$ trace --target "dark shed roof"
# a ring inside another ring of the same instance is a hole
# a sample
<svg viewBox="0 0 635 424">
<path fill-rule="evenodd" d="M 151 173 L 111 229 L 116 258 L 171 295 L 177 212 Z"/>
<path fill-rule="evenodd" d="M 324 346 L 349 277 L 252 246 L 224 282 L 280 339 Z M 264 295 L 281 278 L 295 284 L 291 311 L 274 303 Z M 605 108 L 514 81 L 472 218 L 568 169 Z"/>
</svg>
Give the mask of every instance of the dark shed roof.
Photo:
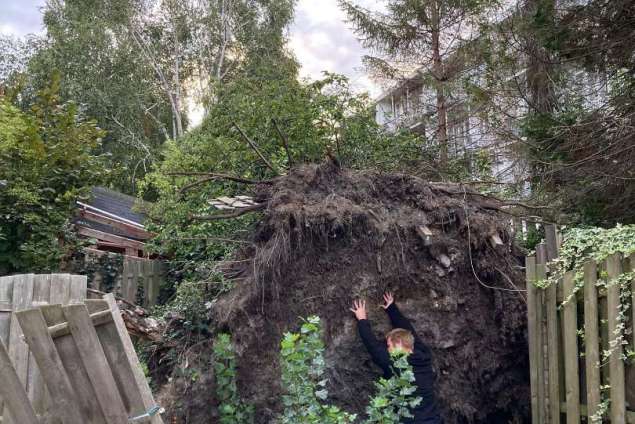
<svg viewBox="0 0 635 424">
<path fill-rule="evenodd" d="M 90 212 L 93 216 L 86 216 L 80 213 L 72 220 L 75 224 L 102 232 L 127 238 L 142 241 L 146 240 L 149 236 L 144 229 L 145 214 L 138 211 L 137 205 L 144 205 L 143 201 L 132 196 L 117 192 L 104 187 L 93 187 L 91 190 L 91 195 L 88 200 L 78 201 L 78 208 Z M 108 219 L 121 222 L 123 226 L 112 224 Z M 93 218 L 96 216 L 103 216 L 106 221 Z"/>
<path fill-rule="evenodd" d="M 92 187 L 92 198 L 86 203 L 93 207 L 133 222 L 143 225 L 146 215 L 140 212 L 136 211 L 135 205 L 139 205 L 141 201 L 135 197 L 120 193 L 104 187 Z"/>
</svg>

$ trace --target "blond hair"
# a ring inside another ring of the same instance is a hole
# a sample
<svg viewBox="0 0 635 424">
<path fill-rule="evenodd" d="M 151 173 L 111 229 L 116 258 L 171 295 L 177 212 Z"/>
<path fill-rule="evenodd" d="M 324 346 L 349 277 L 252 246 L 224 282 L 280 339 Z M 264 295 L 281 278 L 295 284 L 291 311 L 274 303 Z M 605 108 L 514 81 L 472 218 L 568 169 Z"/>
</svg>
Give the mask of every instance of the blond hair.
<svg viewBox="0 0 635 424">
<path fill-rule="evenodd" d="M 399 344 L 406 349 L 411 350 L 414 348 L 414 337 L 411 331 L 399 328 L 395 328 L 386 334 L 386 339 L 391 341 L 394 344 Z"/>
</svg>

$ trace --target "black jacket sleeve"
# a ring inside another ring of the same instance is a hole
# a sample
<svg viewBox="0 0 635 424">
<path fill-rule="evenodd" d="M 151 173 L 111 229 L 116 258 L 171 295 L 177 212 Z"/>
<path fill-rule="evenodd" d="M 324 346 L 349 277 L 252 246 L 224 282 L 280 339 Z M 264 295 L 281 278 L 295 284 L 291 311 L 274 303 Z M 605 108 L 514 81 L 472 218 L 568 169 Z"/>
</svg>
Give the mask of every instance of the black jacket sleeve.
<svg viewBox="0 0 635 424">
<path fill-rule="evenodd" d="M 418 336 L 410 320 L 403 315 L 394 302 L 386 309 L 386 311 L 393 327 L 394 328 L 401 328 L 409 331 L 413 334 L 414 338 L 414 347 L 419 350 L 428 355 L 429 351 L 427 345 L 424 344 Z"/>
<path fill-rule="evenodd" d="M 361 338 L 374 363 L 380 367 L 384 374 L 384 378 L 388 378 L 392 375 L 390 354 L 387 349 L 386 343 L 378 340 L 372 331 L 369 321 L 364 319 L 358 321 L 358 330 Z"/>
</svg>

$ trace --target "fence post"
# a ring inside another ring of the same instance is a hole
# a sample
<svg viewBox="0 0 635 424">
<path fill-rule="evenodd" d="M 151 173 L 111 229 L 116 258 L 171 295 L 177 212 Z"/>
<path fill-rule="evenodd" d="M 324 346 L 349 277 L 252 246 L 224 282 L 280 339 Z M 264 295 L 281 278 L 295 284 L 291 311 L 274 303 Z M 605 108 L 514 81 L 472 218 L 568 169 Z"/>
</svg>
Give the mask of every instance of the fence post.
<svg viewBox="0 0 635 424">
<path fill-rule="evenodd" d="M 585 356 L 586 378 L 587 400 L 587 412 L 589 417 L 597 414 L 599 405 L 601 401 L 600 394 L 600 356 L 598 316 L 598 301 L 596 284 L 597 280 L 597 266 L 595 262 L 590 261 L 584 264 L 584 303 L 585 337 Z"/>
<path fill-rule="evenodd" d="M 541 291 L 544 298 L 544 305 L 546 325 L 546 337 L 542 340 L 547 349 L 547 390 L 546 395 L 548 411 L 548 422 L 554 424 L 560 424 L 560 397 L 559 348 L 558 325 L 557 302 L 557 286 L 552 284 L 545 289 Z M 537 246 L 536 253 L 537 258 L 536 271 L 536 280 L 544 280 L 547 278 L 547 263 L 550 254 L 556 254 L 549 249 L 545 243 L 541 243 Z"/>
<path fill-rule="evenodd" d="M 526 257 L 526 280 L 528 311 L 528 326 L 529 348 L 530 370 L 531 398 L 532 420 L 533 424 L 544 424 L 544 386 L 543 382 L 544 376 L 542 353 L 543 343 L 542 345 L 540 312 L 542 308 L 539 289 L 533 284 L 536 280 L 536 257 Z"/>
<path fill-rule="evenodd" d="M 631 332 L 631 350 L 635 351 L 635 278 L 631 283 L 631 312 L 632 316 L 631 323 L 632 327 Z M 629 262 L 629 271 L 635 271 L 635 253 L 630 255 Z"/>
<path fill-rule="evenodd" d="M 614 346 L 609 345 L 612 352 L 609 359 L 609 374 L 611 403 L 610 408 L 611 423 L 618 424 L 625 423 L 625 381 L 624 364 L 622 360 L 623 349 L 621 343 Z M 608 324 L 608 331 L 611 342 L 615 341 L 616 331 L 619 332 L 618 327 L 622 323 L 619 315 L 620 297 L 620 285 L 610 283 L 622 273 L 621 259 L 619 254 L 613 254 L 607 258 L 607 272 L 609 281 L 609 285 L 607 290 Z"/>
<path fill-rule="evenodd" d="M 574 272 L 570 271 L 563 276 L 563 292 L 565 301 L 563 314 L 564 326 L 565 383 L 566 387 L 566 410 L 567 424 L 580 424 L 580 400 L 578 356 L 577 335 L 577 298 L 575 292 Z"/>
</svg>

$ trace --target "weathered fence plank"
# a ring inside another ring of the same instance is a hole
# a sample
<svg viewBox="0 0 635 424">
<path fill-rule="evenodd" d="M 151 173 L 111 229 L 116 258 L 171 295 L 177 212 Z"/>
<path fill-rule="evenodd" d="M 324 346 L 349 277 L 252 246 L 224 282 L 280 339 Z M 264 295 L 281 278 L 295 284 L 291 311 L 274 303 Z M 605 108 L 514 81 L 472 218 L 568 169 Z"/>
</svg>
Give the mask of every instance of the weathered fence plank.
<svg viewBox="0 0 635 424">
<path fill-rule="evenodd" d="M 127 413 L 104 353 L 86 306 L 81 305 L 71 305 L 63 308 L 64 315 L 67 319 L 74 342 L 89 379 L 95 392 L 97 401 L 100 406 L 106 422 L 110 424 L 126 424 L 128 420 Z"/>
<path fill-rule="evenodd" d="M 46 403 L 46 390 L 34 357 L 29 354 L 29 361 L 28 365 L 29 369 L 27 386 L 28 394 L 31 404 L 37 413 L 45 415 Z M 32 306 L 40 306 L 49 304 L 51 287 L 50 275 L 44 274 L 34 275 L 34 282 Z"/>
<path fill-rule="evenodd" d="M 71 336 L 65 337 L 57 336 L 51 332 L 51 328 L 63 325 L 66 321 L 61 305 L 50 305 L 41 308 L 42 314 L 46 322 L 48 334 L 52 339 L 62 361 L 63 369 L 66 373 L 77 397 L 76 401 L 81 414 L 86 422 L 106 424 L 100 409 L 94 407 L 96 400 L 96 395 L 90 382 L 87 372 L 78 359 L 79 353 Z M 53 411 L 50 415 L 54 415 Z"/>
<path fill-rule="evenodd" d="M 530 369 L 532 421 L 535 424 L 544 424 L 543 413 L 544 409 L 543 400 L 543 395 L 541 390 L 543 374 L 542 359 L 542 353 L 541 326 L 539 318 L 541 306 L 540 299 L 540 290 L 533 284 L 536 280 L 536 257 L 526 257 L 525 265 L 526 269 L 526 280 L 528 311 L 528 332 L 530 352 L 529 351 Z"/>
<path fill-rule="evenodd" d="M 541 290 L 543 298 L 544 318 L 541 318 L 541 322 L 545 319 L 545 324 L 544 328 L 546 332 L 542 342 L 546 344 L 547 352 L 546 364 L 547 370 L 547 385 L 545 394 L 546 398 L 545 403 L 548 408 L 548 422 L 554 424 L 559 424 L 560 420 L 560 404 L 559 370 L 558 333 L 557 300 L 557 295 L 556 286 L 551 285 L 545 290 Z M 537 246 L 536 253 L 537 260 L 536 267 L 536 279 L 543 282 L 547 277 L 547 262 L 549 253 L 545 243 L 541 243 Z"/>
<path fill-rule="evenodd" d="M 575 293 L 575 289 L 574 276 L 573 272 L 566 272 L 563 278 L 563 291 L 565 302 L 563 307 L 564 329 L 565 379 L 566 390 L 567 420 L 567 424 L 580 424 L 580 397 L 579 380 L 577 334 L 577 299 Z"/>
<path fill-rule="evenodd" d="M 601 401 L 600 394 L 600 354 L 598 302 L 597 290 L 596 286 L 597 280 L 597 266 L 595 262 L 590 261 L 584 264 L 584 296 L 585 360 L 586 376 L 587 404 L 588 414 L 592 416 L 596 415 Z"/>
<path fill-rule="evenodd" d="M 30 403 L 26 392 L 16 372 L 14 367 L 6 365 L 11 364 L 11 360 L 4 344 L 0 340 L 0 364 L 4 364 L 0 369 L 0 377 L 1 381 L 0 388 L 0 397 L 6 402 L 5 406 L 8 410 L 14 422 L 22 424 L 39 424 L 37 417 Z"/>
<path fill-rule="evenodd" d="M 126 362 L 131 369 L 131 374 L 134 379 L 135 385 L 139 390 L 144 409 L 142 413 L 147 411 L 154 407 L 155 403 L 149 386 L 146 378 L 143 372 L 137 355 L 120 313 L 114 313 L 113 318 L 114 326 L 109 325 L 110 328 L 114 327 L 125 352 L 124 359 L 122 362 Z M 107 302 L 111 311 L 118 311 L 118 307 L 114 295 L 110 294 L 103 297 Z M 158 415 L 154 415 L 150 420 L 151 424 L 163 424 L 162 418 Z M 119 363 L 118 366 L 123 366 L 123 363 Z"/>
<path fill-rule="evenodd" d="M 12 359 L 17 374 L 24 387 L 27 388 L 28 382 L 29 348 L 22 338 L 22 331 L 19 324 L 14 315 L 12 315 L 8 348 L 9 354 Z M 12 300 L 13 304 L 13 310 L 18 311 L 26 309 L 30 307 L 32 302 L 33 292 L 34 274 L 27 274 L 23 275 L 18 275 L 14 276 Z M 4 422 L 11 424 L 15 422 L 9 414 Z"/>
<path fill-rule="evenodd" d="M 632 327 L 631 332 L 631 350 L 635 352 L 635 278 L 631 283 L 631 315 L 632 313 L 631 322 Z M 635 253 L 630 255 L 629 262 L 630 265 L 629 270 L 631 271 L 635 271 Z"/>
<path fill-rule="evenodd" d="M 6 277 L 0 277 L 0 338 L 8 347 L 9 342 L 13 304 L 12 300 L 13 290 L 13 284 L 14 276 L 8 276 Z M 3 411 L 3 400 L 0 398 L 0 416 Z"/>
<path fill-rule="evenodd" d="M 612 423 L 625 423 L 625 383 L 624 364 L 622 359 L 623 349 L 621 344 L 610 343 L 610 348 L 612 352 L 609 359 L 610 397 L 611 395 L 610 416 Z M 615 254 L 608 257 L 606 262 L 609 285 L 607 289 L 608 329 L 610 339 L 613 343 L 619 333 L 618 327 L 621 323 L 619 314 L 620 298 L 620 285 L 610 283 L 621 274 L 622 270 L 621 258 L 619 254 Z"/>
<path fill-rule="evenodd" d="M 57 414 L 62 420 L 64 424 L 74 424 L 86 422 L 83 418 L 74 400 L 78 398 L 72 387 L 64 369 L 61 359 L 53 342 L 48 333 L 47 325 L 39 308 L 17 312 L 16 316 L 24 333 L 27 342 L 39 365 L 51 398 L 54 403 Z"/>
</svg>

